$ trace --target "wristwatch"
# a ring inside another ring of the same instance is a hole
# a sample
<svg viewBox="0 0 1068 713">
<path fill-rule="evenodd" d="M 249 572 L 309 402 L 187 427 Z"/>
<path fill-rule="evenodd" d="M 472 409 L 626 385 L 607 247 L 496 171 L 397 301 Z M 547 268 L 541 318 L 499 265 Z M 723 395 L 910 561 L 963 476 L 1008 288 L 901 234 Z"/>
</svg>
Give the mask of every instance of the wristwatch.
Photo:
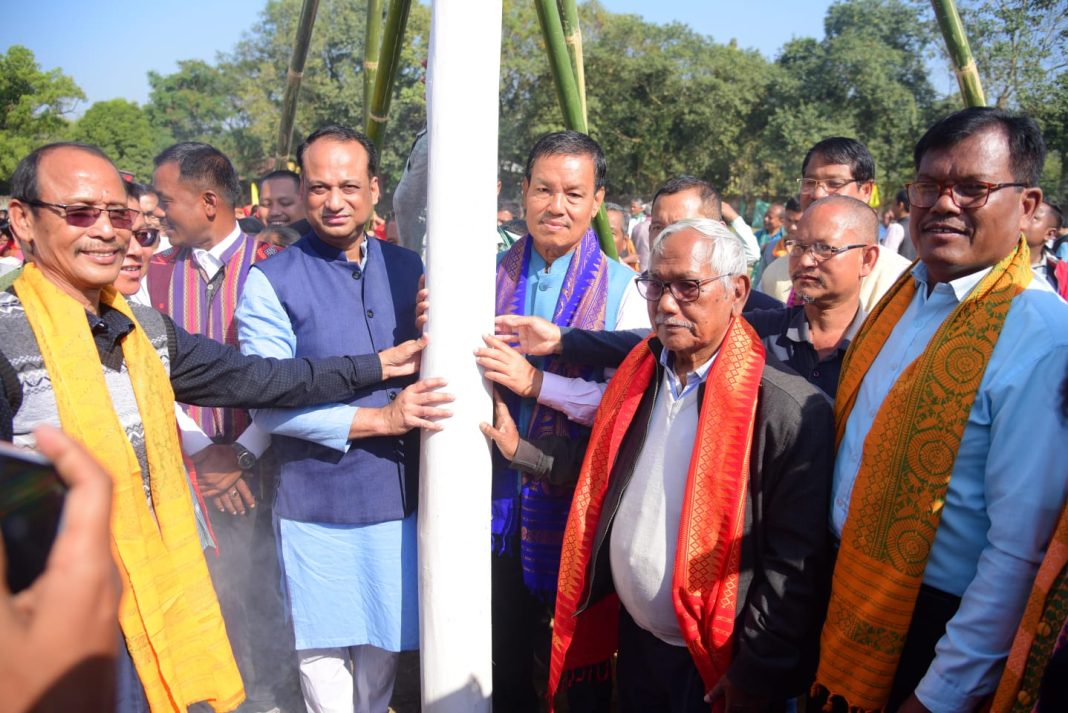
<svg viewBox="0 0 1068 713">
<path fill-rule="evenodd" d="M 242 471 L 249 471 L 255 466 L 257 459 L 253 453 L 240 443 L 235 442 L 231 444 L 237 456 L 237 462 Z"/>
</svg>

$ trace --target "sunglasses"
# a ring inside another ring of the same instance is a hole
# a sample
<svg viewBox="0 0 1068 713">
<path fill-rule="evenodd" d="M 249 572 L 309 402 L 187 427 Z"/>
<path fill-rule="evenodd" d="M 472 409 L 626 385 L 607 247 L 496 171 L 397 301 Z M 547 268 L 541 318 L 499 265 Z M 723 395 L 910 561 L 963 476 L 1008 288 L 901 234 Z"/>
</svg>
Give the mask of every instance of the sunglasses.
<svg viewBox="0 0 1068 713">
<path fill-rule="evenodd" d="M 81 228 L 88 228 L 95 224 L 102 212 L 107 212 L 112 227 L 118 229 L 131 229 L 139 211 L 127 208 L 99 208 L 87 205 L 72 205 L 53 203 L 35 200 L 21 199 L 25 203 L 33 206 L 49 208 L 57 211 L 64 217 L 68 225 Z"/>
<path fill-rule="evenodd" d="M 133 231 L 133 236 L 141 246 L 146 248 L 151 247 L 157 243 L 160 234 L 160 230 L 151 228 L 146 228 Z"/>
</svg>

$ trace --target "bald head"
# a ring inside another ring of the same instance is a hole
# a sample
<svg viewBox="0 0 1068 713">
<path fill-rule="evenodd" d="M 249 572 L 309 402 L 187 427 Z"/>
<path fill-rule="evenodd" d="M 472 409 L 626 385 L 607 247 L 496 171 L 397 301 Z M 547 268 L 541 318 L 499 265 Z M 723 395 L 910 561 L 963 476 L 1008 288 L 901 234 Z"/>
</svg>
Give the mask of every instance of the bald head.
<svg viewBox="0 0 1068 713">
<path fill-rule="evenodd" d="M 838 230 L 848 233 L 850 242 L 873 245 L 877 243 L 879 223 L 878 214 L 868 205 L 862 201 L 847 195 L 833 194 L 814 201 L 805 211 L 805 217 L 810 217 L 814 221 L 834 221 Z"/>
</svg>

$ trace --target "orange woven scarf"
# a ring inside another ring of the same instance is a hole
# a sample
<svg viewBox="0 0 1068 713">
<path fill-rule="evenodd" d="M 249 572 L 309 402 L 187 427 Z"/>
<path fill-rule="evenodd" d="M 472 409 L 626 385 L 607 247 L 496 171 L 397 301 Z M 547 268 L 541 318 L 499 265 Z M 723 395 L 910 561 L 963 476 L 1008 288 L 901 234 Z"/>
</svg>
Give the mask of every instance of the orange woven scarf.
<svg viewBox="0 0 1068 713">
<path fill-rule="evenodd" d="M 673 579 L 673 597 L 682 635 L 709 691 L 729 667 L 738 588 L 738 576 L 755 409 L 764 363 L 764 347 L 745 319 L 734 319 L 707 378 L 687 480 Z M 645 341 L 631 352 L 611 380 L 601 402 L 579 479 L 565 532 L 555 612 L 549 687 L 551 700 L 565 671 L 604 661 L 616 650 L 619 599 L 614 596 L 602 600 L 580 614 L 576 614 L 587 589 L 587 570 L 610 476 L 624 437 L 656 371 L 656 358 Z"/>
<path fill-rule="evenodd" d="M 1068 507 L 1063 509 L 1053 536 L 1038 572 L 1023 616 L 1012 645 L 1005 668 L 991 706 L 990 713 L 1029 713 L 1036 703 L 1042 678 L 1048 663 L 1068 622 Z"/>
<path fill-rule="evenodd" d="M 883 401 L 865 441 L 833 576 L 831 600 L 821 638 L 821 654 L 816 686 L 846 701 L 851 710 L 879 711 L 887 702 L 941 513 L 961 438 L 981 381 L 1013 299 L 1026 287 L 1032 277 L 1027 246 L 1021 239 L 1014 252 L 995 265 L 941 325 L 922 354 L 906 368 Z M 917 287 L 913 276 L 907 271 L 876 306 L 851 344 L 844 361 L 836 404 L 836 436 L 839 444 L 865 375 L 913 298 Z"/>
</svg>

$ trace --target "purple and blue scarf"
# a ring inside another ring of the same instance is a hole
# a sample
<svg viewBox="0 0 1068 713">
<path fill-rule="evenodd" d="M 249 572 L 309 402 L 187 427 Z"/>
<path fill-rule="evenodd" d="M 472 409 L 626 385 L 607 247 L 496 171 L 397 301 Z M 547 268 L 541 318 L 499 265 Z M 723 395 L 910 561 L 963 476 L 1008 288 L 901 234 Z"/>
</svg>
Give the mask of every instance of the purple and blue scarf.
<svg viewBox="0 0 1068 713">
<path fill-rule="evenodd" d="M 498 554 L 514 550 L 517 534 L 524 581 L 529 590 L 549 603 L 555 596 L 563 536 L 574 488 L 555 486 L 510 469 L 494 473 L 492 499 L 492 531 L 494 550 Z M 553 314 L 553 323 L 560 326 L 599 330 L 605 328 L 608 293 L 608 259 L 600 249 L 595 233 L 588 229 L 571 258 Z M 526 314 L 527 279 L 534 239 L 528 234 L 509 249 L 498 265 L 496 314 Z M 589 430 L 569 420 L 562 412 L 535 403 L 524 438 L 532 440 L 549 436 L 580 437 Z M 546 372 L 589 380 L 599 378 L 599 369 L 566 364 L 555 358 L 546 358 L 543 367 Z M 514 420 L 519 423 L 520 399 L 507 391 L 505 397 Z"/>
</svg>

